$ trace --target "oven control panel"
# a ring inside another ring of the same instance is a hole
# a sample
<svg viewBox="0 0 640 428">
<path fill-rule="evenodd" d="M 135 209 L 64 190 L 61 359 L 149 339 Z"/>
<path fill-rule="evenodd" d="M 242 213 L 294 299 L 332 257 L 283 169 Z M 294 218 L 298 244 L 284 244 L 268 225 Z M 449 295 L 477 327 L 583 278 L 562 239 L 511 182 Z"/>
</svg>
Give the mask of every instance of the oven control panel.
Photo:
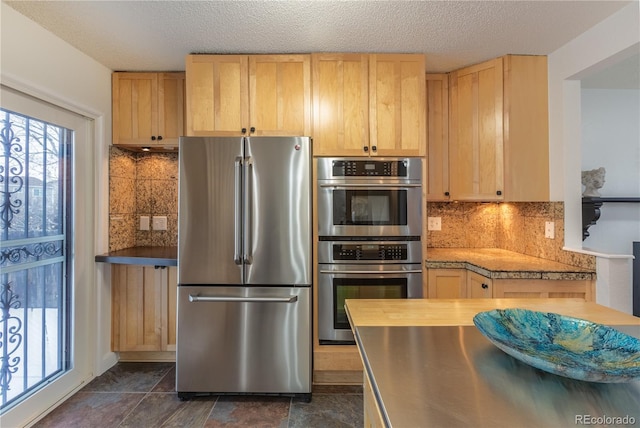
<svg viewBox="0 0 640 428">
<path fill-rule="evenodd" d="M 352 160 L 334 160 L 332 163 L 332 177 L 343 177 L 347 176 L 352 177 L 380 176 L 395 177 L 407 177 L 407 160 Z"/>
<path fill-rule="evenodd" d="M 390 260 L 407 261 L 407 244 L 366 244 L 333 244 L 333 261 L 342 260 L 354 261 L 375 260 Z"/>
</svg>

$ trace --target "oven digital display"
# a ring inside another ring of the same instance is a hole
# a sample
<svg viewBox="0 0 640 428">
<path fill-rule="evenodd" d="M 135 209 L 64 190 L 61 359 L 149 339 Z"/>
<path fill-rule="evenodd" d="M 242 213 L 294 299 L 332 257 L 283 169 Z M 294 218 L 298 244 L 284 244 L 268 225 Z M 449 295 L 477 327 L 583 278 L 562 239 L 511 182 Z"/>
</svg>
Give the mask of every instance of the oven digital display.
<svg viewBox="0 0 640 428">
<path fill-rule="evenodd" d="M 389 260 L 406 261 L 408 257 L 407 252 L 407 244 L 333 244 L 333 260 L 350 260 L 354 261 L 365 260 Z"/>
<path fill-rule="evenodd" d="M 400 177 L 407 177 L 407 160 L 381 161 L 347 160 L 335 160 L 332 165 L 332 177 L 359 176 L 377 176 Z"/>
</svg>

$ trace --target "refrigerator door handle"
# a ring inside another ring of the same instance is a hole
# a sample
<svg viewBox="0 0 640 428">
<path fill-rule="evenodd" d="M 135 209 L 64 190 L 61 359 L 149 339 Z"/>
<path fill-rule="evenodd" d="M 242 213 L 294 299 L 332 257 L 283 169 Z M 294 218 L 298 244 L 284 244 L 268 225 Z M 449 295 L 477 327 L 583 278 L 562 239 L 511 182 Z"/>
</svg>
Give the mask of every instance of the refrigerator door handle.
<svg viewBox="0 0 640 428">
<path fill-rule="evenodd" d="M 252 179 L 253 167 L 253 161 L 251 157 L 247 157 L 245 160 L 245 201 L 244 206 L 245 210 L 244 215 L 244 263 L 248 265 L 252 264 L 252 230 L 253 212 L 252 205 L 253 183 Z"/>
<path fill-rule="evenodd" d="M 234 219 L 234 261 L 236 265 L 240 265 L 242 263 L 241 250 L 241 232 L 240 230 L 242 222 L 242 205 L 241 193 L 242 157 L 236 157 L 234 163 L 234 208 L 235 212 Z"/>
<path fill-rule="evenodd" d="M 298 296 L 268 297 L 243 297 L 221 296 L 204 296 L 189 294 L 189 302 L 223 302 L 246 303 L 292 303 L 298 301 Z"/>
</svg>

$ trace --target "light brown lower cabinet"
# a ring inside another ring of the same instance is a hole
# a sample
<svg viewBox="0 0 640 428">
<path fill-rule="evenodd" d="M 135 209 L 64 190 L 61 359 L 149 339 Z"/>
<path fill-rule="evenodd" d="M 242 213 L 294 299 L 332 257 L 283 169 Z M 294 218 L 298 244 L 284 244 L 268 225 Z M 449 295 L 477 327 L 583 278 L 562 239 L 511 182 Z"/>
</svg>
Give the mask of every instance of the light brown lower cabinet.
<svg viewBox="0 0 640 428">
<path fill-rule="evenodd" d="M 177 267 L 162 267 L 112 264 L 112 350 L 120 352 L 120 360 L 175 360 L 176 340 Z"/>
<path fill-rule="evenodd" d="M 472 271 L 464 269 L 427 269 L 428 280 L 425 295 L 429 298 L 581 298 L 587 301 L 593 301 L 595 296 L 595 282 L 591 280 L 553 280 L 531 279 L 491 279 Z"/>
<path fill-rule="evenodd" d="M 595 281 L 591 280 L 542 280 L 520 279 L 501 279 L 493 281 L 493 297 L 498 298 L 582 298 L 586 301 L 594 301 L 595 297 Z"/>
</svg>

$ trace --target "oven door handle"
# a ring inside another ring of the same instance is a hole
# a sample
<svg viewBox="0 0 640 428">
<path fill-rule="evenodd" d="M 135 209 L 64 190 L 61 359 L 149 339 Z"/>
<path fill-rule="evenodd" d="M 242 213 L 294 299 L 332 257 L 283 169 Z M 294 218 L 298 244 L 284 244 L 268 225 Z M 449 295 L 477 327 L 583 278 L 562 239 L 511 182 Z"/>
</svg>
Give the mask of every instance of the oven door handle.
<svg viewBox="0 0 640 428">
<path fill-rule="evenodd" d="M 346 188 L 344 189 L 353 188 L 368 188 L 372 189 L 379 188 L 418 188 L 422 186 L 422 184 L 418 183 L 371 183 L 335 184 L 322 183 L 318 185 L 322 188 Z"/>
<path fill-rule="evenodd" d="M 366 274 L 382 275 L 391 274 L 397 274 L 418 273 L 422 273 L 422 270 L 394 270 L 374 271 L 370 271 L 364 270 L 366 271 L 352 270 L 345 271 L 327 270 L 320 270 L 319 273 L 322 274 L 359 274 L 357 275 Z"/>
</svg>

